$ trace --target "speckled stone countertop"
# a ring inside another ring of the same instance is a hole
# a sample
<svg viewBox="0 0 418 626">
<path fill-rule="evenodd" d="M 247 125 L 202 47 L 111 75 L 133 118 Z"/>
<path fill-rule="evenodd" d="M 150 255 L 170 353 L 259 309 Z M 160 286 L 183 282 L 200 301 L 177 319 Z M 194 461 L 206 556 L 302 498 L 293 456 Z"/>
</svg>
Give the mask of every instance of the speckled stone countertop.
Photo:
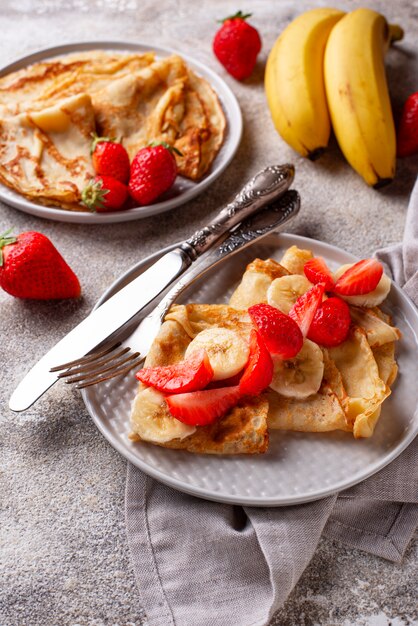
<svg viewBox="0 0 418 626">
<path fill-rule="evenodd" d="M 172 212 L 131 223 L 99 226 L 58 223 L 37 218 L 1 205 L 1 229 L 14 225 L 15 231 L 40 230 L 52 239 L 81 279 L 84 295 L 80 302 L 39 303 L 19 301 L 0 293 L 2 346 L 0 434 L 1 545 L 0 626 L 138 626 L 147 624 L 128 559 L 124 522 L 125 460 L 111 448 L 92 423 L 77 391 L 57 385 L 27 413 L 13 415 L 7 408 L 9 395 L 32 363 L 87 314 L 105 288 L 136 261 L 170 243 L 179 240 L 204 223 L 254 173 L 269 162 L 293 161 L 296 166 L 296 185 L 302 196 L 303 208 L 288 230 L 338 245 L 360 256 L 370 256 L 377 247 L 401 240 L 408 198 L 418 169 L 417 158 L 400 161 L 396 181 L 379 193 L 369 188 L 347 167 L 335 146 L 315 165 L 298 157 L 276 136 L 266 106 L 262 84 L 265 56 L 280 31 L 299 11 L 323 4 L 317 0 L 293 2 L 286 0 L 232 0 L 197 3 L 184 0 L 21 0 L 4 0 L 0 3 L 1 65 L 22 55 L 61 43 L 97 39 L 129 40 L 167 46 L 192 55 L 222 75 L 234 91 L 242 107 L 245 129 L 239 152 L 230 167 L 203 196 Z M 271 625 L 374 626 L 418 624 L 416 597 L 417 581 L 417 544 L 412 543 L 400 565 L 322 540 L 312 561 L 283 608 L 275 616 Z M 264 46 L 255 73 L 244 85 L 226 75 L 211 53 L 211 39 L 217 27 L 214 21 L 239 9 L 254 13 L 252 21 L 262 34 Z M 386 14 L 390 21 L 401 23 L 406 31 L 405 41 L 388 55 L 388 71 L 395 112 L 409 93 L 418 89 L 418 1 L 384 0 L 368 4 Z M 347 11 L 361 5 L 357 1 L 333 2 Z"/>
</svg>

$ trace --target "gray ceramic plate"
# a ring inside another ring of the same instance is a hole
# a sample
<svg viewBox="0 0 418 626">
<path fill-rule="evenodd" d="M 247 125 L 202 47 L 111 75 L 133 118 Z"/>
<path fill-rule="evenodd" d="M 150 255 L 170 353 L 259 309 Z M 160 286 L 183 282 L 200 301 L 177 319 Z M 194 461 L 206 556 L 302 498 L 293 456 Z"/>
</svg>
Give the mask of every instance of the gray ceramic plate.
<svg viewBox="0 0 418 626">
<path fill-rule="evenodd" d="M 418 387 L 416 383 L 416 366 L 418 355 L 418 311 L 397 285 L 393 285 L 384 307 L 392 316 L 404 335 L 397 345 L 399 374 L 391 396 L 384 402 L 381 415 L 374 434 L 371 439 L 355 440 L 350 433 L 337 432 L 320 434 L 271 431 L 269 451 L 265 455 L 253 456 L 225 456 L 195 455 L 186 452 L 166 449 L 144 443 L 133 443 L 128 439 L 130 406 L 135 395 L 137 384 L 134 374 L 93 387 L 82 393 L 88 410 L 99 429 L 116 450 L 147 474 L 178 490 L 210 500 L 254 506 L 280 506 L 312 501 L 340 491 L 362 481 L 388 464 L 402 452 L 418 433 Z M 225 302 L 240 279 L 247 263 L 256 257 L 280 259 L 285 249 L 293 244 L 310 249 L 317 255 L 324 257 L 331 268 L 356 260 L 353 256 L 339 249 L 321 242 L 288 234 L 272 234 L 235 256 L 184 294 L 184 301 Z M 164 250 L 134 266 L 106 291 L 99 304 L 144 270 L 167 250 Z M 125 343 L 135 349 L 128 339 Z"/>
<path fill-rule="evenodd" d="M 224 171 L 236 153 L 242 134 L 242 117 L 239 105 L 232 91 L 218 75 L 206 66 L 182 53 L 182 57 L 195 72 L 207 80 L 217 92 L 227 119 L 227 130 L 224 143 L 209 172 L 202 180 L 195 182 L 179 177 L 171 189 L 162 200 L 152 205 L 111 213 L 99 213 L 66 211 L 60 208 L 46 207 L 29 200 L 0 183 L 0 200 L 27 213 L 41 217 L 64 222 L 89 223 L 111 223 L 137 220 L 171 210 L 187 202 L 201 193 Z M 153 50 L 160 59 L 170 55 L 175 51 L 147 44 L 113 41 L 98 41 L 70 44 L 47 49 L 24 57 L 0 70 L 0 77 L 38 62 L 71 53 L 95 49 L 114 50 L 125 52 L 143 52 Z"/>
</svg>

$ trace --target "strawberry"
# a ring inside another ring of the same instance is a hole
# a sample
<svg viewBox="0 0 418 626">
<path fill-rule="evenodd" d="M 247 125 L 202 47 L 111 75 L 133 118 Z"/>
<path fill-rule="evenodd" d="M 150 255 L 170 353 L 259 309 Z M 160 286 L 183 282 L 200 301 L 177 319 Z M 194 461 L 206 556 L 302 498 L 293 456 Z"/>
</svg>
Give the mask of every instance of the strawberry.
<svg viewBox="0 0 418 626">
<path fill-rule="evenodd" d="M 100 137 L 94 134 L 91 152 L 94 169 L 97 175 L 104 176 L 109 176 L 125 184 L 128 183 L 130 175 L 130 163 L 128 154 L 125 148 L 121 144 L 106 137 Z"/>
<path fill-rule="evenodd" d="M 241 394 L 238 386 L 236 386 L 180 394 L 170 395 L 165 398 L 171 415 L 177 419 L 187 424 L 197 426 L 204 426 L 212 423 L 223 416 L 232 408 L 237 404 Z"/>
<path fill-rule="evenodd" d="M 344 296 L 361 295 L 374 291 L 378 284 L 383 274 L 383 267 L 376 259 L 366 259 L 358 262 L 345 271 L 337 281 L 333 290 L 336 294 Z"/>
<path fill-rule="evenodd" d="M 283 359 L 290 359 L 297 355 L 301 348 L 303 343 L 303 336 L 296 322 L 286 315 L 268 304 L 261 303 L 249 307 L 248 312 L 252 321 L 256 327 L 264 341 L 268 350 L 271 354 L 276 355 Z"/>
<path fill-rule="evenodd" d="M 322 303 L 316 312 L 308 332 L 308 338 L 318 344 L 325 347 L 334 347 L 342 343 L 347 337 L 350 327 L 351 321 L 349 308 L 346 302 L 337 297 L 330 297 Z"/>
<path fill-rule="evenodd" d="M 321 283 L 325 283 L 325 291 L 331 291 L 334 284 L 334 280 L 332 274 L 325 261 L 322 257 L 314 257 L 305 263 L 303 270 L 304 270 L 305 275 L 310 282 L 314 284 Z"/>
<path fill-rule="evenodd" d="M 239 387 L 241 394 L 253 395 L 257 395 L 263 391 L 271 382 L 273 375 L 273 361 L 260 334 L 256 330 L 252 330 L 250 338 L 250 353 L 249 360 L 239 383 Z"/>
<path fill-rule="evenodd" d="M 213 49 L 214 53 L 220 62 L 233 77 L 238 80 L 242 80 L 249 77 L 255 67 L 257 56 L 261 49 L 261 39 L 257 30 L 245 21 L 252 14 L 243 14 L 240 10 L 234 15 L 229 17 L 221 21 L 222 25 L 215 35 L 213 43 Z"/>
<path fill-rule="evenodd" d="M 397 153 L 399 157 L 409 156 L 417 152 L 418 152 L 418 92 L 415 92 L 408 97 L 404 105 L 398 128 L 397 139 Z"/>
<path fill-rule="evenodd" d="M 22 233 L 15 237 L 9 236 L 10 230 L 0 236 L 0 286 L 9 294 L 19 298 L 44 300 L 70 298 L 75 298 L 79 296 L 81 291 L 80 285 L 77 277 L 49 239 L 41 233 L 32 231 Z"/>
<path fill-rule="evenodd" d="M 97 176 L 82 190 L 82 201 L 89 209 L 95 212 L 104 212 L 117 211 L 122 209 L 128 197 L 128 187 L 118 180 L 109 176 Z"/>
<path fill-rule="evenodd" d="M 325 286 L 323 283 L 319 283 L 310 289 L 304 294 L 297 299 L 289 312 L 289 316 L 297 323 L 302 333 L 303 337 L 307 336 L 311 324 L 316 312 L 322 301 L 325 290 Z"/>
<path fill-rule="evenodd" d="M 177 176 L 177 164 L 173 153 L 181 154 L 178 150 L 163 141 L 162 143 L 152 144 L 140 150 L 133 159 L 131 167 L 131 177 L 129 183 L 129 191 L 132 198 L 142 206 L 147 205 L 152 203 L 172 186 Z"/>
<path fill-rule="evenodd" d="M 203 389 L 213 379 L 213 370 L 210 364 L 208 356 L 204 350 L 199 350 L 194 353 L 188 359 L 173 365 L 164 367 L 144 368 L 136 374 L 137 379 L 146 384 L 153 387 L 158 390 L 167 393 L 181 393 L 190 392 Z"/>
</svg>

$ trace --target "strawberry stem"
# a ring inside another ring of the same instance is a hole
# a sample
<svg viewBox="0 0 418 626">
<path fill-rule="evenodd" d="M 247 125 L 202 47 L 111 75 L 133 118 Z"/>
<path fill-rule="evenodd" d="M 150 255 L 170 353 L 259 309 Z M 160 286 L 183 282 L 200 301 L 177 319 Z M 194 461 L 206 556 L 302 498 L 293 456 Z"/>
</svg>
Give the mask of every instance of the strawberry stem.
<svg viewBox="0 0 418 626">
<path fill-rule="evenodd" d="M 232 15 L 220 20 L 217 20 L 217 23 L 224 23 L 227 21 L 237 19 L 245 20 L 253 15 L 250 13 L 244 14 L 240 9 L 238 12 L 233 15 Z"/>
<path fill-rule="evenodd" d="M 7 236 L 12 232 L 13 228 L 14 227 L 12 227 L 0 235 L 0 267 L 2 267 L 4 262 L 3 249 L 6 245 L 17 243 L 17 237 L 11 236 Z"/>
<path fill-rule="evenodd" d="M 161 145 L 171 152 L 172 154 L 173 152 L 179 156 L 183 156 L 183 153 L 173 146 L 164 141 L 158 141 L 160 142 L 152 141 L 147 145 L 150 147 L 155 147 L 159 145 Z"/>
<path fill-rule="evenodd" d="M 109 189 L 103 188 L 103 182 L 100 180 L 96 180 L 92 179 L 88 184 L 82 191 L 81 195 L 83 204 L 88 207 L 91 211 L 95 211 L 99 208 L 103 208 L 105 204 L 104 199 L 105 195 L 109 193 Z"/>
<path fill-rule="evenodd" d="M 103 136 L 103 137 L 98 136 L 97 133 L 94 132 L 90 134 L 93 140 L 92 143 L 90 150 L 90 152 L 91 156 L 94 152 L 96 148 L 98 143 L 106 142 L 113 143 L 119 143 L 115 138 L 111 138 Z"/>
</svg>

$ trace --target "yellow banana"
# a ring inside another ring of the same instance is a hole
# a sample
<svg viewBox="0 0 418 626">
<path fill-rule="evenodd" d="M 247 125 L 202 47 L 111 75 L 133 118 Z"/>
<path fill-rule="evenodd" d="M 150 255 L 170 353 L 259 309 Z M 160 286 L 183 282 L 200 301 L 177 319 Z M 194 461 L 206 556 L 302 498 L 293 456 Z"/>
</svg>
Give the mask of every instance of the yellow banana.
<svg viewBox="0 0 418 626">
<path fill-rule="evenodd" d="M 268 103 L 275 127 L 284 140 L 295 150 L 303 156 L 315 159 L 327 146 L 330 134 L 330 119 L 326 99 L 323 72 L 324 51 L 328 37 L 333 27 L 346 14 L 336 9 L 326 8 L 318 8 L 303 13 L 288 25 L 276 41 L 268 57 L 265 76 L 265 89 Z"/>
<path fill-rule="evenodd" d="M 382 15 L 370 9 L 360 8 L 348 14 L 333 28 L 326 46 L 324 62 L 324 69 L 326 92 L 333 128 L 340 147 L 348 162 L 364 179 L 369 185 L 377 187 L 389 182 L 395 175 L 396 145 L 395 130 L 384 66 L 384 55 L 392 40 L 402 38 L 403 30 L 396 26 L 390 27 Z"/>
</svg>

